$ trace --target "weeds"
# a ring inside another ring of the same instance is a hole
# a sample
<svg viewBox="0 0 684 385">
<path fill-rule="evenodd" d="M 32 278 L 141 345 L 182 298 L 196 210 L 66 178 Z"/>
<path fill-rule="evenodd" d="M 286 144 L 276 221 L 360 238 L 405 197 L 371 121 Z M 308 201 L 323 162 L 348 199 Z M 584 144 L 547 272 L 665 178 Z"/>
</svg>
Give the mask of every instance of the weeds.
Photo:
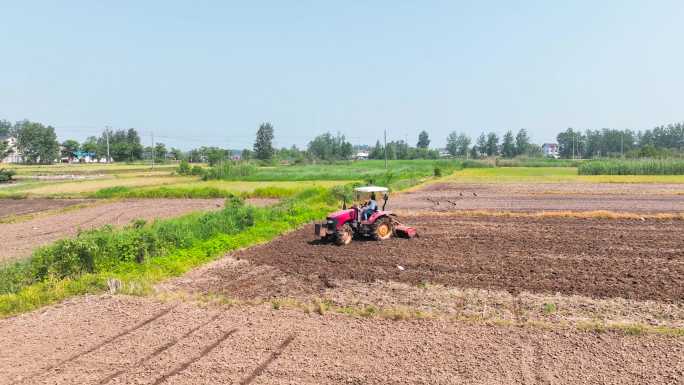
<svg viewBox="0 0 684 385">
<path fill-rule="evenodd" d="M 557 311 L 557 307 L 555 303 L 544 303 L 543 306 L 543 312 L 548 315 L 555 313 Z"/>
</svg>

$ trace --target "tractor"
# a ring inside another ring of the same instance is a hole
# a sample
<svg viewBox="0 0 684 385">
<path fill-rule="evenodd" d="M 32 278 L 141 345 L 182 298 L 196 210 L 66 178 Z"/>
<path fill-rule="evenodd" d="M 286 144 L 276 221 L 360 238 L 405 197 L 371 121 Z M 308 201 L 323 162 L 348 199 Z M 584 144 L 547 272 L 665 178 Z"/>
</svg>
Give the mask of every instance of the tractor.
<svg viewBox="0 0 684 385">
<path fill-rule="evenodd" d="M 315 224 L 315 234 L 325 241 L 331 241 L 340 246 L 349 244 L 355 236 L 369 237 L 379 241 L 389 239 L 392 235 L 410 238 L 416 236 L 416 229 L 401 224 L 391 211 L 385 211 L 386 206 L 389 199 L 389 191 L 387 187 L 367 186 L 354 188 L 355 202 L 363 202 L 359 204 L 355 203 L 348 210 L 344 201 L 342 210 L 329 214 L 324 223 Z M 383 203 L 380 208 L 376 201 L 376 194 L 382 194 Z"/>
</svg>

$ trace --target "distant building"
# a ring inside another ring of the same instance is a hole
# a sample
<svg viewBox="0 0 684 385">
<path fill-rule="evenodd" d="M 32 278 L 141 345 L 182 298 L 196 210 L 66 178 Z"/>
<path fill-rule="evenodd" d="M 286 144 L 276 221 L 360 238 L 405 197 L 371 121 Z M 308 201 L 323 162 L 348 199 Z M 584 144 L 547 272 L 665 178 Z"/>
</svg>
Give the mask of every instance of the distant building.
<svg viewBox="0 0 684 385">
<path fill-rule="evenodd" d="M 8 137 L 0 140 L 7 141 L 9 145 L 9 149 L 13 151 L 6 157 L 4 159 L 0 159 L 1 163 L 23 163 L 23 158 L 22 154 L 17 151 L 16 146 L 16 138 L 12 137 Z"/>
<path fill-rule="evenodd" d="M 353 158 L 356 160 L 368 160 L 369 158 L 369 152 L 367 151 L 360 151 L 355 154 Z"/>
<path fill-rule="evenodd" d="M 542 146 L 542 151 L 544 155 L 544 156 L 549 157 L 558 158 L 559 156 L 559 148 L 557 143 L 544 143 Z"/>
</svg>

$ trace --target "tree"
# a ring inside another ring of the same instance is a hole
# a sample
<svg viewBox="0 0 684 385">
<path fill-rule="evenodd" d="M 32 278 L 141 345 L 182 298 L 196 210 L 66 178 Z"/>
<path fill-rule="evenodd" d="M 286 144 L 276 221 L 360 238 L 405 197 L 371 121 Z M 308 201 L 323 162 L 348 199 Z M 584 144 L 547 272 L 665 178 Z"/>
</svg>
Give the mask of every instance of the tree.
<svg viewBox="0 0 684 385">
<path fill-rule="evenodd" d="M 72 139 L 68 139 L 63 142 L 61 146 L 61 156 L 64 157 L 72 157 L 74 153 L 74 152 L 79 151 L 80 147 L 80 145 L 78 141 Z"/>
<path fill-rule="evenodd" d="M 458 134 L 454 131 L 449 134 L 447 138 L 447 150 L 451 156 L 467 157 L 471 140 L 467 135 L 463 134 Z"/>
<path fill-rule="evenodd" d="M 515 151 L 516 155 L 522 155 L 528 153 L 528 148 L 530 145 L 530 140 L 526 130 L 524 129 L 520 129 L 517 134 L 515 138 Z"/>
<path fill-rule="evenodd" d="M 484 132 L 478 137 L 476 144 L 476 149 L 479 156 L 486 154 L 487 150 L 487 138 Z"/>
<path fill-rule="evenodd" d="M 314 138 L 308 145 L 308 151 L 315 158 L 323 160 L 333 160 L 348 159 L 353 154 L 353 147 L 351 143 L 347 142 L 345 136 L 339 133 L 335 137 L 330 133 L 325 133 Z"/>
<path fill-rule="evenodd" d="M 369 158 L 372 159 L 384 159 L 385 155 L 384 153 L 384 149 L 379 140 L 377 140 L 375 146 L 373 147 L 369 153 Z"/>
<path fill-rule="evenodd" d="M 452 131 L 447 137 L 447 143 L 446 148 L 448 153 L 452 156 L 457 156 L 458 154 L 458 144 L 457 142 L 458 138 L 458 134 L 454 131 Z"/>
<path fill-rule="evenodd" d="M 113 161 L 133 161 L 142 159 L 143 155 L 143 147 L 138 132 L 133 128 L 126 130 L 118 130 L 114 131 L 110 129 L 105 130 L 97 140 L 97 148 L 96 152 L 98 157 L 107 157 L 107 142 L 109 142 L 109 154 Z M 145 152 L 151 154 L 151 150 Z"/>
<path fill-rule="evenodd" d="M 557 140 L 559 147 L 559 155 L 564 158 L 568 158 L 581 157 L 584 149 L 585 136 L 581 132 L 568 128 L 566 131 L 562 132 L 557 135 Z"/>
<path fill-rule="evenodd" d="M 9 145 L 9 141 L 7 139 L 9 136 L 12 128 L 12 124 L 8 121 L 4 120 L 0 120 L 0 162 L 12 152 L 12 150 Z"/>
<path fill-rule="evenodd" d="M 170 151 L 169 150 L 169 155 L 175 160 L 183 160 L 185 159 L 185 155 L 182 150 L 172 147 Z"/>
<path fill-rule="evenodd" d="M 129 161 L 137 160 L 142 159 L 142 154 L 143 148 L 141 142 L 140 137 L 137 131 L 133 128 L 129 128 L 126 134 L 126 141 L 128 153 L 127 155 Z"/>
<path fill-rule="evenodd" d="M 105 154 L 99 154 L 97 151 L 97 138 L 93 136 L 90 136 L 82 143 L 81 148 L 83 151 L 88 152 L 94 153 L 98 156 L 103 155 L 107 155 Z"/>
<path fill-rule="evenodd" d="M 486 153 L 488 156 L 492 156 L 497 155 L 498 151 L 498 147 L 499 139 L 497 135 L 493 132 L 490 132 L 487 136 L 485 149 Z"/>
<path fill-rule="evenodd" d="M 241 153 L 241 160 L 249 161 L 252 157 L 252 151 L 248 149 L 243 149 Z"/>
<path fill-rule="evenodd" d="M 155 144 L 154 154 L 156 163 L 157 162 L 161 162 L 165 161 L 167 153 L 167 150 L 164 143 L 159 143 L 159 142 Z"/>
<path fill-rule="evenodd" d="M 254 146 L 254 153 L 256 159 L 263 160 L 272 160 L 274 151 L 273 148 L 272 143 L 274 136 L 274 130 L 272 125 L 268 122 L 261 124 L 258 129 Z"/>
<path fill-rule="evenodd" d="M 417 148 L 428 148 L 430 141 L 428 134 L 425 130 L 424 130 L 419 133 L 419 135 L 417 144 Z"/>
<path fill-rule="evenodd" d="M 461 157 L 466 157 L 468 154 L 469 148 L 471 141 L 470 137 L 463 133 L 459 134 L 456 141 L 457 143 L 457 155 Z"/>
<path fill-rule="evenodd" d="M 225 160 L 229 159 L 230 155 L 228 151 L 217 147 L 211 147 L 207 148 L 203 147 L 203 152 L 205 155 L 206 159 L 210 166 L 213 166 L 224 161 Z"/>
<path fill-rule="evenodd" d="M 17 142 L 16 148 L 22 155 L 25 162 L 30 163 L 52 164 L 55 159 L 59 157 L 59 144 L 53 127 L 25 120 L 16 124 L 13 129 L 13 134 L 16 138 Z"/>
<path fill-rule="evenodd" d="M 512 131 L 508 130 L 503 136 L 502 149 L 502 153 L 505 158 L 513 158 L 516 154 L 516 148 Z"/>
</svg>

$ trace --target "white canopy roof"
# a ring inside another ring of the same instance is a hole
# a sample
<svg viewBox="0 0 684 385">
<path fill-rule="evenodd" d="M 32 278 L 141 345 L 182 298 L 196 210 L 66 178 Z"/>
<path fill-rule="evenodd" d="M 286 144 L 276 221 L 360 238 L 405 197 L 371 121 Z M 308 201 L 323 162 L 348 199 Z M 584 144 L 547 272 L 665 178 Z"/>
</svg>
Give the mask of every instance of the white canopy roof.
<svg viewBox="0 0 684 385">
<path fill-rule="evenodd" d="M 357 192 L 367 193 L 376 192 L 387 192 L 389 188 L 384 187 L 374 186 L 366 186 L 362 187 L 358 187 L 354 189 Z"/>
</svg>

